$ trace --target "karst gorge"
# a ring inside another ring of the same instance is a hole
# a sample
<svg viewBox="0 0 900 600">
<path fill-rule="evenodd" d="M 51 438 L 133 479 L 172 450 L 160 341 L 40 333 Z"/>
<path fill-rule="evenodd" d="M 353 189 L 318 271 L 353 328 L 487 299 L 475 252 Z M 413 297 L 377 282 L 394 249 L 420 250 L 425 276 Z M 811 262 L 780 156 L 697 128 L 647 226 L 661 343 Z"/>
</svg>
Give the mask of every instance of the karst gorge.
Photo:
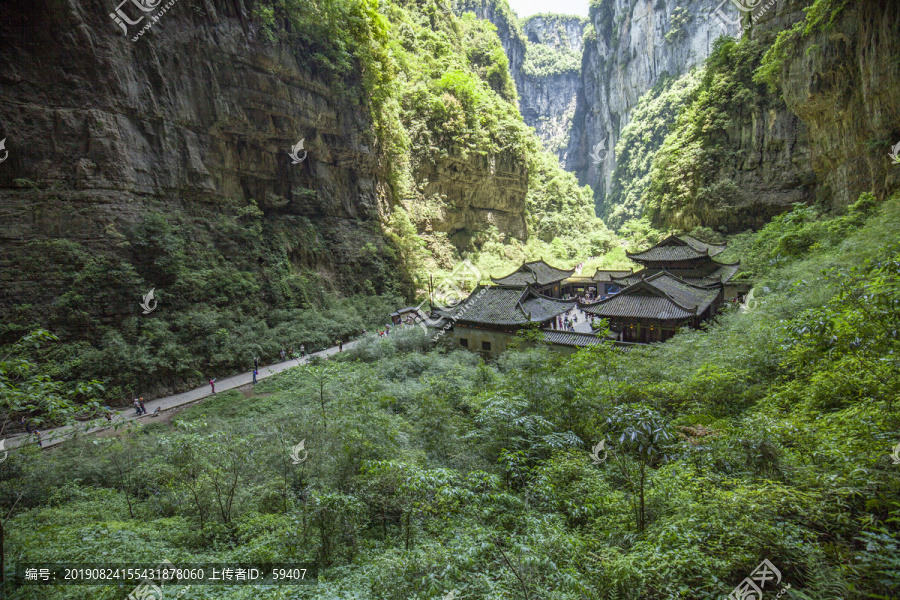
<svg viewBox="0 0 900 600">
<path fill-rule="evenodd" d="M 900 599 L 900 4 L 891 0 L 465 0 L 9 0 L 0 9 L 0 360 L 0 597 L 27 600 L 327 599 L 390 600 Z"/>
</svg>

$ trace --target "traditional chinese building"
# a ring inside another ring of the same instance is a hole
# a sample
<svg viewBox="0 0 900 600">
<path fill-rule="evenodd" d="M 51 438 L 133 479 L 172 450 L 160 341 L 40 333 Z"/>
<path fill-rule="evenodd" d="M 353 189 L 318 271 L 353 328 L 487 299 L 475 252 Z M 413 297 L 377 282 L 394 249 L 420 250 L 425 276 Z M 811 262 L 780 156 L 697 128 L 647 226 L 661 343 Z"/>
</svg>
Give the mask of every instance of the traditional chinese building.
<svg viewBox="0 0 900 600">
<path fill-rule="evenodd" d="M 711 318 L 724 300 L 722 282 L 706 285 L 695 285 L 667 272 L 662 271 L 655 274 L 644 277 L 625 288 L 621 292 L 593 304 L 583 304 L 579 307 L 587 314 L 608 320 L 610 328 L 618 341 L 640 343 L 660 342 L 669 339 L 682 327 L 698 327 L 703 320 Z"/>
<path fill-rule="evenodd" d="M 619 284 L 624 288 L 659 272 L 667 272 L 691 284 L 704 286 L 722 283 L 725 298 L 732 298 L 750 288 L 747 283 L 731 283 L 739 268 L 739 262 L 731 263 L 720 263 L 713 258 L 727 249 L 725 245 L 709 244 L 686 235 L 671 235 L 648 249 L 638 253 L 626 253 L 629 259 L 642 265 L 643 269 L 624 277 L 612 276 L 611 281 Z"/>
<path fill-rule="evenodd" d="M 562 282 L 573 275 L 575 269 L 569 270 L 559 269 L 548 264 L 542 260 L 523 263 L 517 270 L 504 277 L 497 279 L 491 278 L 494 283 L 500 286 L 522 288 L 530 286 L 539 294 L 555 298 L 560 298 L 562 294 Z"/>
<path fill-rule="evenodd" d="M 623 286 L 620 280 L 633 275 L 633 269 L 628 269 L 627 271 L 617 270 L 604 270 L 598 269 L 592 277 L 596 288 L 596 292 L 598 299 L 602 299 L 620 292 Z"/>
<path fill-rule="evenodd" d="M 575 306 L 576 300 L 565 301 L 538 293 L 529 283 L 522 287 L 498 286 L 478 286 L 466 300 L 454 307 L 436 312 L 442 318 L 434 330 L 440 331 L 457 346 L 487 353 L 500 353 L 506 350 L 518 331 L 527 325 L 535 323 L 542 328 L 549 328 L 555 318 Z"/>
<path fill-rule="evenodd" d="M 562 297 L 573 296 L 582 296 L 589 295 L 595 298 L 602 298 L 618 292 L 622 286 L 611 278 L 616 277 L 625 277 L 633 273 L 632 269 L 624 270 L 609 270 L 597 269 L 593 275 L 580 276 L 572 275 L 561 282 L 561 291 Z"/>
</svg>

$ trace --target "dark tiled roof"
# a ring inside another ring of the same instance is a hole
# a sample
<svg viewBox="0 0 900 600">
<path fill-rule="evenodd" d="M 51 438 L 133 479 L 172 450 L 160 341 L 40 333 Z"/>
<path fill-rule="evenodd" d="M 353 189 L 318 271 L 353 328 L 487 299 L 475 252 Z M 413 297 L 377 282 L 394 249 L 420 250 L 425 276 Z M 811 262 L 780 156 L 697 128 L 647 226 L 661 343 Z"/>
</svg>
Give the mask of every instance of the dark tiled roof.
<svg viewBox="0 0 900 600">
<path fill-rule="evenodd" d="M 725 250 L 725 245 L 716 245 L 706 243 L 686 235 L 670 236 L 645 251 L 633 254 L 626 253 L 630 259 L 638 261 L 680 261 L 691 260 L 699 258 L 716 256 Z"/>
<path fill-rule="evenodd" d="M 562 280 L 570 276 L 574 273 L 574 269 L 570 270 L 564 270 L 553 267 L 541 260 L 525 263 L 515 271 L 504 277 L 497 279 L 491 278 L 498 285 L 523 287 L 527 285 L 545 285 Z"/>
<path fill-rule="evenodd" d="M 716 299 L 721 286 L 705 287 L 693 285 L 666 272 L 660 272 L 625 288 L 618 294 L 593 304 L 582 305 L 582 309 L 587 313 L 605 318 L 646 318 L 666 320 L 690 318 L 700 314 Z"/>
<path fill-rule="evenodd" d="M 700 276 L 692 276 L 679 274 L 675 276 L 684 281 L 693 285 L 704 286 L 714 285 L 720 283 L 726 283 L 731 280 L 739 269 L 739 263 L 726 264 L 711 260 L 710 264 L 713 268 L 706 275 Z M 656 269 L 642 269 L 634 273 L 621 277 L 613 277 L 613 281 L 624 286 L 632 285 L 645 278 L 649 277 L 658 273 L 667 272 Z"/>
<path fill-rule="evenodd" d="M 724 264 L 713 261 L 712 262 L 718 266 L 712 271 L 703 277 L 682 277 L 684 280 L 694 284 L 705 285 L 717 283 L 726 283 L 731 280 L 739 269 L 739 263 L 729 264 Z"/>
<path fill-rule="evenodd" d="M 560 330 L 544 329 L 545 341 L 553 344 L 580 347 L 596 345 L 603 343 L 603 338 L 590 333 L 575 332 Z"/>
<path fill-rule="evenodd" d="M 593 281 L 611 281 L 615 278 L 627 277 L 632 273 L 632 269 L 626 270 L 605 270 L 597 269 L 592 278 Z"/>
<path fill-rule="evenodd" d="M 576 301 L 564 301 L 540 295 L 528 286 L 524 289 L 513 287 L 494 287 L 478 286 L 467 299 L 455 307 L 441 311 L 438 314 L 465 322 L 480 323 L 491 325 L 519 325 L 531 322 L 541 322 L 546 321 L 570 309 Z"/>
</svg>

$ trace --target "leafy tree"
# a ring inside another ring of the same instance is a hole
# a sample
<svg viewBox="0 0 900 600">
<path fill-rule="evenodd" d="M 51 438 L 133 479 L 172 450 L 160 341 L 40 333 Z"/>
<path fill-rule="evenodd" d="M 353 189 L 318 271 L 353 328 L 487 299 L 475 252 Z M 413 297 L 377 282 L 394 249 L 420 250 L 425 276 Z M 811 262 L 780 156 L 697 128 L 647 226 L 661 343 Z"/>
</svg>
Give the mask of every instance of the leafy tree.
<svg viewBox="0 0 900 600">
<path fill-rule="evenodd" d="M 607 419 L 610 433 L 619 437 L 617 448 L 622 450 L 625 456 L 614 454 L 623 474 L 633 488 L 637 490 L 638 500 L 635 504 L 635 509 L 638 532 L 644 533 L 646 525 L 645 497 L 648 469 L 659 465 L 669 459 L 671 442 L 674 438 L 667 423 L 661 416 L 651 409 L 639 406 L 620 406 L 615 408 Z M 629 460 L 637 464 L 636 473 L 630 467 Z"/>
</svg>

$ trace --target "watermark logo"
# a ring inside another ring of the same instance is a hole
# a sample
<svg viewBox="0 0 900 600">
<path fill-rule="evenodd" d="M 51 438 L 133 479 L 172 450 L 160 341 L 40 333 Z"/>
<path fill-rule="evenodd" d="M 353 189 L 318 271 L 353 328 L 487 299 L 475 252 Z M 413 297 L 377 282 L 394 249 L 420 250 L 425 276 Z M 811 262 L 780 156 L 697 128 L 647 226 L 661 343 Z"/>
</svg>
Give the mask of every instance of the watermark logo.
<svg viewBox="0 0 900 600">
<path fill-rule="evenodd" d="M 730 17 L 722 8 L 731 0 L 722 0 L 715 10 L 705 15 L 708 20 L 717 22 L 723 29 L 728 30 L 733 27 L 737 27 L 741 25 L 740 20 L 740 13 L 736 18 Z"/>
<path fill-rule="evenodd" d="M 297 144 L 293 146 L 291 152 L 288 153 L 292 160 L 292 164 L 298 164 L 302 162 L 306 157 L 307 153 L 304 149 L 304 144 L 305 138 L 302 138 Z M 299 158 L 298 153 L 302 150 L 303 152 L 303 156 Z"/>
<path fill-rule="evenodd" d="M 893 452 L 891 455 L 892 463 L 896 465 L 900 465 L 900 442 L 893 448 Z M 2 443 L 0 443 L 0 449 L 2 449 Z M 5 455 L 4 458 L 5 460 Z"/>
<path fill-rule="evenodd" d="M 116 24 L 120 26 L 124 34 L 128 37 L 129 33 L 128 26 L 132 26 L 140 24 L 147 17 L 148 21 L 138 33 L 132 37 L 132 42 L 136 41 L 147 31 L 174 5 L 177 0 L 170 0 L 167 4 L 162 5 L 163 0 L 123 0 L 110 15 Z M 135 12 L 133 8 L 130 13 L 138 18 L 132 20 L 122 6 L 129 4 L 141 12 Z M 150 15 L 151 11 L 155 14 Z"/>
<path fill-rule="evenodd" d="M 305 461 L 308 456 L 308 452 L 305 448 L 305 439 L 304 439 L 292 448 L 292 451 L 290 455 L 293 461 L 293 464 L 299 464 Z M 303 456 L 301 459 L 299 455 L 303 451 Z"/>
<path fill-rule="evenodd" d="M 8 452 L 5 448 L 5 445 L 6 439 L 2 439 L 4 440 L 0 440 L 0 451 L 4 451 L 3 452 L 2 458 L 0 458 L 0 463 L 4 462 L 7 458 L 8 456 Z M 898 447 L 900 447 L 900 444 L 898 444 Z"/>
<path fill-rule="evenodd" d="M 152 312 L 157 306 L 157 302 L 154 296 L 155 287 L 143 297 L 143 301 L 140 305 L 144 310 L 143 314 L 148 314 Z M 150 304 L 152 301 L 152 307 Z"/>
<path fill-rule="evenodd" d="M 429 299 L 432 311 L 436 309 L 444 310 L 457 306 L 469 297 L 470 290 L 478 286 L 482 277 L 480 270 L 468 260 L 464 260 L 455 267 L 445 278 L 441 280 L 432 292 Z M 419 324 L 426 332 L 428 326 L 435 326 L 440 323 L 442 319 L 435 319 L 425 316 Z M 452 318 L 453 323 L 462 315 L 466 307 L 462 307 Z M 432 340 L 437 341 L 452 324 L 448 324 Z M 415 308 L 419 314 L 424 314 L 422 307 L 426 301 L 424 301 Z M 483 294 L 486 288 L 478 294 Z"/>
<path fill-rule="evenodd" d="M 894 146 L 893 146 L 889 155 L 892 160 L 892 164 L 900 164 L 900 141 Z M 2 142 L 0 142 L 0 149 L 4 148 L 3 147 Z"/>
<path fill-rule="evenodd" d="M 158 586 L 151 583 L 145 583 L 135 588 L 128 596 L 126 600 L 163 600 L 163 590 Z"/>
<path fill-rule="evenodd" d="M 711 12 L 703 16 L 708 20 L 715 21 L 724 29 L 727 30 L 738 27 L 743 31 L 749 30 L 750 24 L 741 24 L 741 15 L 748 12 L 751 16 L 751 21 L 757 20 L 771 8 L 778 0 L 768 0 L 767 4 L 762 5 L 763 0 L 724 0 Z M 730 17 L 723 7 L 729 2 L 738 8 L 738 13 L 736 17 Z M 752 13 L 756 11 L 755 15 Z"/>
<path fill-rule="evenodd" d="M 749 12 L 753 10 L 760 4 L 761 0 L 730 0 L 736 6 L 737 6 L 740 11 L 745 12 Z"/>
<path fill-rule="evenodd" d="M 606 460 L 608 453 L 605 448 L 605 440 L 598 443 L 593 449 L 591 454 L 594 464 L 600 464 Z M 600 450 L 604 452 L 604 456 L 600 459 L 599 455 Z"/>
<path fill-rule="evenodd" d="M 727 598 L 729 600 L 761 600 L 763 593 L 763 589 L 767 582 L 774 581 L 774 585 L 778 585 L 782 578 L 780 571 L 767 559 L 763 559 L 765 560 L 751 573 L 750 577 L 744 579 L 732 592 Z M 779 597 L 792 587 L 788 584 L 785 588 L 780 591 L 776 597 Z"/>
<path fill-rule="evenodd" d="M 443 595 L 441 600 L 455 600 L 456 596 L 456 590 L 454 589 L 447 593 L 447 594 Z"/>
<path fill-rule="evenodd" d="M 2 158 L 0 158 L 0 163 L 4 162 L 8 157 L 9 152 L 5 148 L 6 137 L 2 140 L 0 140 L 0 150 L 4 150 L 4 154 Z"/>
<path fill-rule="evenodd" d="M 603 162 L 606 158 L 608 154 L 606 147 L 606 138 L 604 138 L 594 146 L 590 156 L 594 165 L 597 165 Z"/>
<path fill-rule="evenodd" d="M 746 296 L 743 301 L 740 305 L 739 311 L 742 313 L 747 313 L 752 311 L 758 306 L 758 302 L 755 298 L 754 293 L 754 289 L 751 289 Z"/>
</svg>

